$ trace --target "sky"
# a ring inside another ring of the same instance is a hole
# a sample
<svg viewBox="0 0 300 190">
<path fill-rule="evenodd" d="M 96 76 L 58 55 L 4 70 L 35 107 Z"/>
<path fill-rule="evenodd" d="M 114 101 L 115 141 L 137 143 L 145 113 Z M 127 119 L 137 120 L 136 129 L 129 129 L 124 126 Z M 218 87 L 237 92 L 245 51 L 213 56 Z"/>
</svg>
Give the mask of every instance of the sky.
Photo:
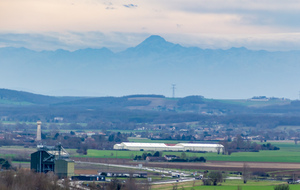
<svg viewBox="0 0 300 190">
<path fill-rule="evenodd" d="M 116 52 L 124 50 L 129 47 L 135 46 L 151 35 L 160 35 L 168 41 L 188 47 L 198 47 L 208 49 L 228 49 L 232 47 L 244 47 L 255 50 L 283 51 L 300 50 L 300 0 L 294 0 L 183 0 L 81 0 L 0 0 L 0 47 L 24 47 L 35 50 L 52 50 L 61 49 L 74 50 L 86 48 L 99 48 L 106 47 Z"/>
<path fill-rule="evenodd" d="M 197 47 L 205 49 L 229 49 L 233 47 L 244 47 L 251 50 L 284 51 L 300 50 L 300 0 L 294 0 L 163 0 L 0 0 L 0 47 L 23 47 L 38 51 L 63 49 L 71 51 L 87 48 L 101 48 L 105 47 L 115 52 L 119 52 L 139 44 L 151 35 L 159 35 L 170 42 L 179 44 L 186 47 Z M 258 95 L 264 95 L 272 92 L 262 85 L 263 89 Z M 222 93 L 210 89 L 210 98 Z M 12 89 L 24 89 L 25 86 L 8 86 Z M 174 81 L 165 82 L 168 89 Z M 22 78 L 16 78 L 18 84 L 22 84 Z M 299 83 L 297 77 L 293 84 L 297 87 Z M 39 93 L 35 88 L 29 91 Z M 292 93 L 297 94 L 294 89 L 290 89 Z M 116 90 L 120 86 L 113 86 Z M 273 92 L 273 96 L 279 95 Z M 280 89 L 278 91 L 288 91 Z M 125 94 L 124 90 L 120 94 Z M 63 95 L 73 95 L 67 93 Z"/>
</svg>

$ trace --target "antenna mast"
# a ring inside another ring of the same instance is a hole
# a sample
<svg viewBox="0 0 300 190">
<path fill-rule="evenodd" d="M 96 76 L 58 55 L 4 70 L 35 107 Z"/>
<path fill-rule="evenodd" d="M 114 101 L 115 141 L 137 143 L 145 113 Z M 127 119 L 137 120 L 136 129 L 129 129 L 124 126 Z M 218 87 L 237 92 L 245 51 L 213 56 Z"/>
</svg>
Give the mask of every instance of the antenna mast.
<svg viewBox="0 0 300 190">
<path fill-rule="evenodd" d="M 176 84 L 172 84 L 172 85 L 173 96 L 171 97 L 175 98 L 175 94 Z"/>
</svg>

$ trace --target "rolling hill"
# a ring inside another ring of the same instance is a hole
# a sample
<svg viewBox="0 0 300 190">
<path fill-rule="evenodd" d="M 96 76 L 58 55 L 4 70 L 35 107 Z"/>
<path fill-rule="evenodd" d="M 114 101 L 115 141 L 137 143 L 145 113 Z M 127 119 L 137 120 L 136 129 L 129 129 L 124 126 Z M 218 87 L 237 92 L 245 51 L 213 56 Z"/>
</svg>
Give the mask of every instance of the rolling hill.
<svg viewBox="0 0 300 190">
<path fill-rule="evenodd" d="M 294 101 L 272 98 L 267 101 L 252 101 L 251 99 L 237 100 L 208 99 L 201 96 L 189 96 L 182 98 L 168 98 L 161 95 L 134 95 L 119 97 L 57 97 L 41 95 L 20 91 L 4 89 L 0 89 L 0 119 L 4 121 L 15 121 L 24 122 L 40 120 L 54 122 L 54 118 L 59 117 L 64 118 L 64 122 L 74 123 L 79 122 L 83 123 L 96 122 L 133 123 L 169 123 L 194 122 L 225 123 L 242 124 L 254 126 L 258 124 L 268 123 L 272 126 L 279 123 L 283 125 L 295 125 L 300 124 L 299 116 L 300 110 L 300 105 L 298 101 Z"/>
</svg>

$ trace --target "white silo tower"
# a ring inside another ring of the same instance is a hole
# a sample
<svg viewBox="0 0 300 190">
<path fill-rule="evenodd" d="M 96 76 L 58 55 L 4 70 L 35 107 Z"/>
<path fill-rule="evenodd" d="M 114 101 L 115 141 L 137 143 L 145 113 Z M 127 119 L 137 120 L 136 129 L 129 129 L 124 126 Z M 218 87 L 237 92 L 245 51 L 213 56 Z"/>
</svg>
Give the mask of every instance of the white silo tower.
<svg viewBox="0 0 300 190">
<path fill-rule="evenodd" d="M 41 126 L 42 122 L 41 121 L 37 121 L 37 130 L 36 141 L 41 141 Z"/>
</svg>

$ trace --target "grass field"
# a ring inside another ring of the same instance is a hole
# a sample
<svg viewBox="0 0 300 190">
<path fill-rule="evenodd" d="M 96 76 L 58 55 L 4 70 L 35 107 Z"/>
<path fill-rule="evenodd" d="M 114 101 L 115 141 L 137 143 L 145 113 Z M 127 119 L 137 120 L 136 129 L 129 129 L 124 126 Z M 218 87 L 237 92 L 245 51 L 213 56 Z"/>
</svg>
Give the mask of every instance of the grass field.
<svg viewBox="0 0 300 190">
<path fill-rule="evenodd" d="M 281 142 L 272 142 L 273 145 L 280 147 L 280 150 L 274 151 L 247 152 L 232 153 L 231 155 L 223 155 L 215 153 L 201 153 L 185 152 L 188 157 L 192 157 L 194 156 L 199 157 L 203 156 L 209 161 L 239 161 L 244 162 L 242 161 L 253 162 L 293 162 L 300 163 L 300 144 L 296 145 L 290 142 L 289 143 Z M 141 151 L 127 151 L 105 150 L 97 150 L 89 149 L 87 155 L 80 155 L 76 153 L 76 150 L 72 149 L 67 150 L 72 156 L 77 157 L 83 157 L 106 158 L 119 158 L 132 159 L 136 155 L 141 155 L 144 153 Z M 0 156 L 5 157 L 12 157 L 18 153 L 22 154 L 26 152 L 33 152 L 37 150 L 33 148 L 29 148 L 25 149 L 22 147 L 16 147 L 18 146 L 12 147 L 5 146 L 0 148 Z M 163 155 L 170 154 L 174 154 L 180 156 L 183 152 L 164 152 Z M 167 143 L 175 143 L 177 142 L 171 141 L 160 141 Z"/>
<path fill-rule="evenodd" d="M 234 100 L 226 99 L 220 99 L 216 101 L 218 101 L 223 103 L 234 104 L 243 106 L 260 107 L 274 105 L 286 105 L 291 103 L 291 101 L 289 100 L 278 100 L 260 101 L 250 101 L 246 99 L 238 99 Z M 210 99 L 206 99 L 207 102 Z"/>
<path fill-rule="evenodd" d="M 15 156 L 15 154 L 0 154 L 0 158 L 10 158 Z"/>
<path fill-rule="evenodd" d="M 279 126 L 274 129 L 281 130 L 300 130 L 300 126 L 291 126 L 281 125 L 283 126 Z"/>
<path fill-rule="evenodd" d="M 274 190 L 274 186 L 283 183 L 279 181 L 256 181 L 250 180 L 245 184 L 244 185 L 242 180 L 226 180 L 226 182 L 218 186 L 202 186 L 202 182 L 201 181 L 197 181 L 193 187 L 193 182 L 182 183 L 178 183 L 177 185 L 177 189 L 192 190 L 192 189 L 197 190 L 237 190 L 238 186 L 243 190 Z M 170 184 L 168 185 L 156 185 L 152 186 L 152 190 L 172 190 L 173 188 L 176 184 Z M 289 185 L 290 189 L 291 190 L 295 190 L 300 189 L 300 185 Z"/>
<path fill-rule="evenodd" d="M 273 151 L 247 152 L 232 153 L 231 155 L 223 155 L 215 153 L 201 153 L 185 152 L 188 157 L 196 156 L 197 157 L 203 156 L 209 161 L 236 161 L 259 162 L 300 162 L 300 144 L 296 145 L 292 143 L 284 143 L 271 143 L 281 148 L 279 149 L 281 150 Z M 141 151 L 127 151 L 105 150 L 92 150 L 88 150 L 88 154 L 84 156 L 75 154 L 74 156 L 81 157 L 87 157 L 110 158 L 123 158 L 130 159 L 136 155 L 141 155 L 144 153 Z M 170 154 L 174 154 L 180 156 L 182 152 L 164 152 L 163 155 Z M 169 142 L 163 141 L 167 143 Z M 174 143 L 174 141 L 171 142 Z"/>
<path fill-rule="evenodd" d="M 0 104 L 11 105 L 17 105 L 22 106 L 33 105 L 33 103 L 22 101 L 23 102 L 16 101 L 12 101 L 4 99 L 0 99 Z"/>
</svg>

